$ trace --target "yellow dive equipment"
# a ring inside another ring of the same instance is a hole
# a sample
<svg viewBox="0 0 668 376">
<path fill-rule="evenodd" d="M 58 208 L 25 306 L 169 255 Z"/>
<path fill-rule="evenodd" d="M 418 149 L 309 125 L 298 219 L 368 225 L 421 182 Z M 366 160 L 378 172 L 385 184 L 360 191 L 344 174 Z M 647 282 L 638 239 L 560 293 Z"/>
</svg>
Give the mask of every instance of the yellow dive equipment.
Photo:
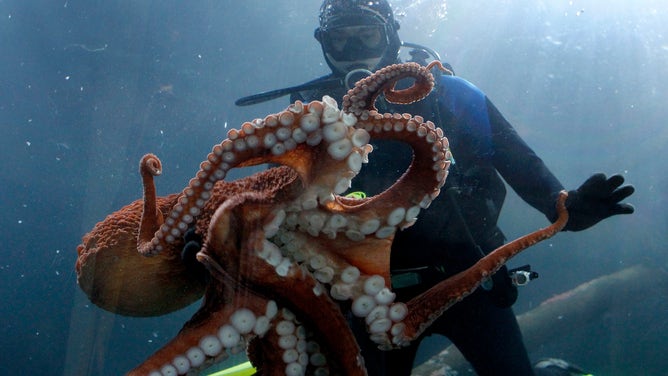
<svg viewBox="0 0 668 376">
<path fill-rule="evenodd" d="M 245 362 L 237 365 L 211 374 L 208 376 L 249 376 L 255 374 L 256 370 L 249 361 Z"/>
</svg>

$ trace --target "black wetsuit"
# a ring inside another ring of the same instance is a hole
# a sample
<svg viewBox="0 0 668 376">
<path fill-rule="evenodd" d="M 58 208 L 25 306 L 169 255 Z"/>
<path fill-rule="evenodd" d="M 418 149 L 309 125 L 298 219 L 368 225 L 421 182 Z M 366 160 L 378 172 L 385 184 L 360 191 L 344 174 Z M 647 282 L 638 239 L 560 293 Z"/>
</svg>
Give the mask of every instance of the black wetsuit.
<svg viewBox="0 0 668 376">
<path fill-rule="evenodd" d="M 421 212 L 415 225 L 397 233 L 392 247 L 391 262 L 393 289 L 397 294 L 397 301 L 406 301 L 443 279 L 469 267 L 481 257 L 481 252 L 487 253 L 504 243 L 505 238 L 496 225 L 506 191 L 501 177 L 527 202 L 550 218 L 555 218 L 555 199 L 562 185 L 480 90 L 461 78 L 444 76 L 438 78 L 435 90 L 424 100 L 411 105 L 391 105 L 380 99 L 376 104 L 380 112 L 395 112 L 419 115 L 441 127 L 449 141 L 455 161 L 440 195 L 428 209 Z M 458 348 L 480 375 L 529 375 L 533 373 L 511 305 L 515 302 L 517 292 L 504 270 L 494 276 L 494 288 L 489 291 L 480 289 L 451 308 L 429 328 L 425 335 L 436 333 L 447 336 Z M 369 195 L 377 194 L 388 187 L 404 173 L 413 156 L 408 146 L 395 141 L 372 141 L 374 150 L 359 175 L 353 179 L 352 191 L 360 190 Z M 370 375 L 410 375 L 419 340 L 404 349 L 382 352 L 370 341 L 363 320 L 353 320 L 352 326 L 357 337 Z M 302 92 L 292 97 L 303 101 L 318 100 L 325 94 L 332 96 L 340 103 L 345 90 L 341 88 L 336 90 Z"/>
</svg>

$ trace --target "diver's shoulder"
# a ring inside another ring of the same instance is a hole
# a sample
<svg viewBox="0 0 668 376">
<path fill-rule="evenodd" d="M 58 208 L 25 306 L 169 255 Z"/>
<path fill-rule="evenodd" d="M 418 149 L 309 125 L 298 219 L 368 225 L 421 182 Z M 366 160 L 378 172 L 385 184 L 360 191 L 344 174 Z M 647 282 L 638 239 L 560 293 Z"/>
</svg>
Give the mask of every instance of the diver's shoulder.
<svg viewBox="0 0 668 376">
<path fill-rule="evenodd" d="M 465 91 L 469 91 L 482 92 L 479 88 L 469 81 L 459 76 L 449 75 L 441 75 L 436 81 L 439 86 L 444 89 L 453 88 Z"/>
</svg>

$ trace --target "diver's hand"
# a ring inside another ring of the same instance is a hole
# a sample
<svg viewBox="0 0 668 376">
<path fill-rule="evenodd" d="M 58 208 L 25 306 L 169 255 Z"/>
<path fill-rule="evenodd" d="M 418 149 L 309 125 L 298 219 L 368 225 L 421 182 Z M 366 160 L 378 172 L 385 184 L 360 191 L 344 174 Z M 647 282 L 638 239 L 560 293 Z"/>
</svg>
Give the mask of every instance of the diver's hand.
<svg viewBox="0 0 668 376">
<path fill-rule="evenodd" d="M 586 180 L 577 190 L 569 191 L 566 205 L 569 215 L 569 219 L 564 229 L 566 231 L 578 231 L 586 229 L 594 225 L 600 221 L 611 216 L 619 214 L 630 214 L 634 212 L 634 207 L 628 203 L 619 203 L 634 192 L 634 187 L 630 185 L 620 187 L 624 182 L 623 176 L 618 174 L 606 178 L 605 174 L 601 173 L 597 173 Z"/>
</svg>

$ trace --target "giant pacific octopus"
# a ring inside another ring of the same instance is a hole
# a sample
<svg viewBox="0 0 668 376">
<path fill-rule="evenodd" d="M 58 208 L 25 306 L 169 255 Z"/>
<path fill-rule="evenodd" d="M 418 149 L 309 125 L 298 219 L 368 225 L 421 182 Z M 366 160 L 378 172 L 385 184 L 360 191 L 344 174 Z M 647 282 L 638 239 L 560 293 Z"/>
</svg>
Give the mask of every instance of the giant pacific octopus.
<svg viewBox="0 0 668 376">
<path fill-rule="evenodd" d="M 560 230 L 567 220 L 563 192 L 558 203 L 559 218 L 554 224 L 499 248 L 469 269 L 446 280 L 409 302 L 396 302 L 390 283 L 390 247 L 395 231 L 412 225 L 421 209 L 427 209 L 445 182 L 451 157 L 447 141 L 440 128 L 416 115 L 379 113 L 373 104 L 381 92 L 389 102 L 410 103 L 426 97 L 435 85 L 430 69 L 441 64 L 436 62 L 425 68 L 413 63 L 392 65 L 357 83 L 344 98 L 341 111 L 331 97 L 305 104 L 297 101 L 281 112 L 245 123 L 212 149 L 193 179 L 181 193 L 157 197 L 153 179 L 162 173 L 161 161 L 152 153 L 143 157 L 139 165 L 145 196 L 107 217 L 82 239 L 76 265 L 79 285 L 92 302 L 106 310 L 129 316 L 154 316 L 177 310 L 204 296 L 202 306 L 171 341 L 128 374 L 135 375 L 171 375 L 194 374 L 234 353 L 245 350 L 260 375 L 287 375 L 366 374 L 364 362 L 344 314 L 349 312 L 366 320 L 371 338 L 386 350 L 405 345 L 418 336 L 441 313 L 474 290 L 511 256 Z M 412 146 L 414 157 L 405 174 L 384 192 L 369 198 L 343 196 L 371 153 L 370 138 L 400 140 Z M 265 163 L 281 165 L 235 181 L 222 181 L 232 168 Z M 394 83 L 409 76 L 415 81 L 409 89 L 395 90 Z"/>
</svg>

